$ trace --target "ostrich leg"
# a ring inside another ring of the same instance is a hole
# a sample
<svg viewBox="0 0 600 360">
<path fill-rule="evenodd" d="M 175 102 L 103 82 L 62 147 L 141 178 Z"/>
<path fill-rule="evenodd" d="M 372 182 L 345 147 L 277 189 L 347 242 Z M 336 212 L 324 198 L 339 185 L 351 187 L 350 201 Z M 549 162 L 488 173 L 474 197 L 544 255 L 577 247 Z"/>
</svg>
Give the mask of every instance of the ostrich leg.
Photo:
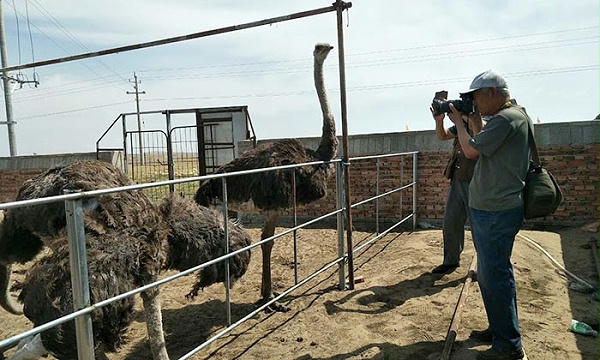
<svg viewBox="0 0 600 360">
<path fill-rule="evenodd" d="M 9 293 L 9 287 L 11 272 L 11 264 L 6 264 L 4 265 L 0 265 L 0 306 L 10 313 L 17 315 L 23 314 L 23 305 L 19 304 L 12 300 Z"/>
<path fill-rule="evenodd" d="M 272 289 L 271 264 L 271 254 L 274 243 L 274 239 L 261 245 L 262 257 L 263 261 L 261 293 L 262 298 L 260 301 L 261 304 L 273 299 L 274 295 Z M 274 235 L 276 225 L 278 217 L 277 212 L 271 212 L 267 214 L 267 219 L 263 228 L 261 236 L 261 241 Z M 290 308 L 276 302 L 267 307 L 265 311 L 272 312 L 286 312 L 290 310 Z"/>
<path fill-rule="evenodd" d="M 162 315 L 158 288 L 154 288 L 140 294 L 142 298 L 145 310 L 148 336 L 153 357 L 154 360 L 169 360 L 168 354 L 166 349 L 162 324 Z"/>
</svg>

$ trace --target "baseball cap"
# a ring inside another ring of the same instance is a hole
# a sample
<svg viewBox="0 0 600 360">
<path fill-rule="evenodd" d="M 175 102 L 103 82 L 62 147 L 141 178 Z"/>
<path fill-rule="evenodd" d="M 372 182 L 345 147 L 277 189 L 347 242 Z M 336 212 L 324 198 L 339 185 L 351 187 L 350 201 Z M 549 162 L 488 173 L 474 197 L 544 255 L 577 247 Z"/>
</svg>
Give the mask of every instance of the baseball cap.
<svg viewBox="0 0 600 360">
<path fill-rule="evenodd" d="M 496 72 L 492 70 L 487 70 L 474 78 L 468 90 L 460 93 L 461 94 L 466 94 L 484 88 L 492 87 L 508 89 L 507 83 L 505 79 L 501 75 Z"/>
</svg>

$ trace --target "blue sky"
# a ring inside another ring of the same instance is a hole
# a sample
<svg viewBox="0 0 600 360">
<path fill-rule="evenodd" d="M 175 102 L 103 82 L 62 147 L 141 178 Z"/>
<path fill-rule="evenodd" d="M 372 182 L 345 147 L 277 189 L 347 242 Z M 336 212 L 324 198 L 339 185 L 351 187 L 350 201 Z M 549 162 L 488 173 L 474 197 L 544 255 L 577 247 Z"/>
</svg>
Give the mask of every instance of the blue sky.
<svg viewBox="0 0 600 360">
<path fill-rule="evenodd" d="M 599 80 L 598 67 L 599 9 L 597 0 L 583 0 L 569 3 L 556 0 L 540 1 L 400 1 L 356 0 L 344 19 L 349 134 L 364 134 L 433 129 L 434 124 L 428 109 L 433 93 L 439 90 L 448 90 L 452 99 L 467 87 L 474 76 L 487 69 L 493 69 L 505 75 L 513 97 L 526 107 L 531 117 L 544 123 L 592 120 L 599 112 Z M 141 81 L 141 111 L 185 108 L 248 105 L 258 139 L 317 136 L 321 128 L 321 116 L 312 78 L 312 50 L 315 42 L 328 42 L 337 47 L 335 12 L 297 20 L 146 49 L 35 68 L 40 84 L 36 89 L 27 84 L 12 93 L 18 155 L 94 151 L 96 141 L 119 114 L 135 110 L 132 82 L 134 70 Z M 9 63 L 15 65 L 62 57 L 183 35 L 329 6 L 332 1 L 175 1 L 133 0 L 127 1 L 16 0 L 2 2 Z M 340 136 L 341 124 L 337 52 L 332 52 L 325 63 L 325 82 Z M 9 155 L 6 125 L 0 125 L 0 157 Z M 33 79 L 33 69 L 24 69 L 20 76 Z M 6 120 L 2 109 L 0 121 Z"/>
</svg>

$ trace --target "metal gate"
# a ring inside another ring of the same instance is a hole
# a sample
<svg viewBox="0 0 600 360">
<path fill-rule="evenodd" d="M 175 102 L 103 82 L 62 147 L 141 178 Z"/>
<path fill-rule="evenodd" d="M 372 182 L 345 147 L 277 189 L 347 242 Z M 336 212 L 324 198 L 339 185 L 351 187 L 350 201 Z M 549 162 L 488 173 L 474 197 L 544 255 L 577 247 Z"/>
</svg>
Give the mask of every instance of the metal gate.
<svg viewBox="0 0 600 360">
<path fill-rule="evenodd" d="M 139 113 L 145 121 L 137 121 L 137 129 L 131 129 L 131 123 L 137 119 L 137 113 L 121 114 L 111 125 L 96 143 L 97 152 L 123 150 L 123 169 L 135 183 L 147 183 L 192 177 L 213 173 L 217 168 L 238 156 L 237 141 L 255 139 L 254 132 L 246 106 L 238 107 L 168 110 Z M 185 197 L 194 196 L 198 183 L 184 183 L 169 186 L 153 187 L 145 190 L 152 199 L 159 200 L 165 197 L 170 192 L 176 192 Z M 111 131 L 120 120 L 122 127 L 122 147 L 108 147 L 99 145 L 109 141 Z M 159 127 L 160 121 L 164 122 L 162 129 L 143 129 L 143 127 Z M 174 127 L 173 123 L 184 123 Z"/>
</svg>

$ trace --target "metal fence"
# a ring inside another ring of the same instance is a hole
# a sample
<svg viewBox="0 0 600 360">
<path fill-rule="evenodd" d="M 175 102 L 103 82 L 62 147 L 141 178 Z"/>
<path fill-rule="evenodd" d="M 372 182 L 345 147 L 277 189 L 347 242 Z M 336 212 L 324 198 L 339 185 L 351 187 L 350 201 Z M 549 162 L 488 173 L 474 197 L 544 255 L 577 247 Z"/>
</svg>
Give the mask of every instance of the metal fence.
<svg viewBox="0 0 600 360">
<path fill-rule="evenodd" d="M 136 113 L 123 113 L 118 116 L 96 142 L 96 152 L 109 151 L 119 151 L 123 153 L 123 161 L 122 168 L 135 183 L 150 183 L 199 176 L 213 173 L 217 168 L 238 156 L 236 142 L 244 140 L 252 140 L 256 138 L 247 106 L 232 106 L 228 107 L 172 109 L 140 112 L 139 116 L 143 119 L 144 125 L 142 129 Z M 161 199 L 170 192 L 176 192 L 182 196 L 190 197 L 194 195 L 196 184 L 185 183 L 176 185 L 172 184 L 144 189 L 148 196 L 155 200 Z"/>
<path fill-rule="evenodd" d="M 225 255 L 155 282 L 94 304 L 90 304 L 85 245 L 84 221 L 82 199 L 99 196 L 104 194 L 161 187 L 168 187 L 191 183 L 213 178 L 219 178 L 223 181 L 224 197 L 226 199 L 226 190 L 227 178 L 234 176 L 253 174 L 262 172 L 288 170 L 293 171 L 299 167 L 325 164 L 317 162 L 260 169 L 231 173 L 164 181 L 148 184 L 135 185 L 23 201 L 0 204 L 0 209 L 8 210 L 13 208 L 38 205 L 52 202 L 65 201 L 68 237 L 70 252 L 74 307 L 73 313 L 4 340 L 0 341 L 0 349 L 9 348 L 18 342 L 42 332 L 52 327 L 72 320 L 76 321 L 77 345 L 81 360 L 94 359 L 94 347 L 90 314 L 99 308 L 198 271 L 206 267 L 228 259 L 240 253 L 257 247 L 269 241 L 274 241 L 292 232 L 294 236 L 294 259 L 297 259 L 296 234 L 297 230 L 333 216 L 337 217 L 338 247 L 338 257 L 325 264 L 317 271 L 302 279 L 298 279 L 298 264 L 295 260 L 295 285 L 287 289 L 271 300 L 235 322 L 232 322 L 229 292 L 229 278 L 226 279 L 226 300 L 228 324 L 225 328 L 179 359 L 187 359 L 272 304 L 336 265 L 338 269 L 340 290 L 344 289 L 346 274 L 345 263 L 347 259 L 411 219 L 413 230 L 416 226 L 417 186 L 417 152 L 402 153 L 363 157 L 350 159 L 352 163 L 356 162 L 373 161 L 378 164 L 382 159 L 397 158 L 412 158 L 412 176 L 406 177 L 409 181 L 405 182 L 404 176 L 397 177 L 398 183 L 395 187 L 381 194 L 377 185 L 376 196 L 351 204 L 352 209 L 372 202 L 379 203 L 392 195 L 409 193 L 412 198 L 412 210 L 405 216 L 400 218 L 391 226 L 380 232 L 378 227 L 377 235 L 349 253 L 345 250 L 344 231 L 344 218 L 347 213 L 343 178 L 349 164 L 336 159 L 330 163 L 335 166 L 336 190 L 336 210 L 322 215 L 276 234 L 272 237 L 259 241 L 247 247 Z M 380 183 L 380 170 L 377 164 L 376 183 Z M 225 200 L 222 212 L 227 215 L 228 208 Z M 225 226 L 226 242 L 228 238 L 228 230 Z M 294 203 L 294 218 L 296 207 Z M 378 220 L 378 205 L 376 216 Z"/>
</svg>

